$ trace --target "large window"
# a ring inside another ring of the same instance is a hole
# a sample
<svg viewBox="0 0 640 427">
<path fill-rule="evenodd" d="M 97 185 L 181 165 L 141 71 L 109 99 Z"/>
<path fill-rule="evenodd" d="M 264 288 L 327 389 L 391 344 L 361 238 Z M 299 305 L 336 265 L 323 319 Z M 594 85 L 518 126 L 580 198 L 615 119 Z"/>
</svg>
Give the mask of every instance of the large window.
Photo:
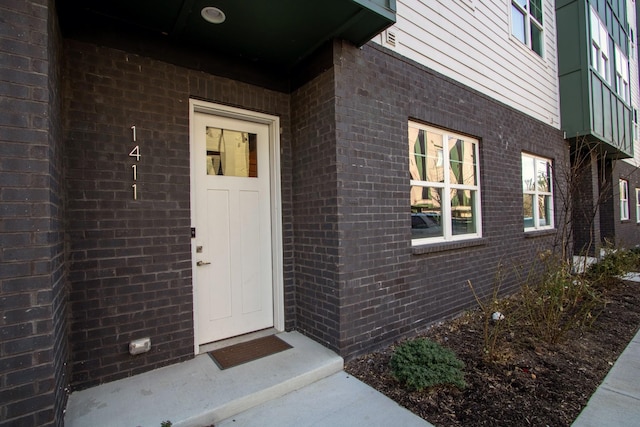
<svg viewBox="0 0 640 427">
<path fill-rule="evenodd" d="M 629 203 L 628 184 L 627 180 L 620 179 L 619 182 L 620 204 L 620 220 L 629 220 Z"/>
<path fill-rule="evenodd" d="M 410 122 L 408 147 L 410 180 L 411 186 L 410 195 L 412 226 L 412 241 L 414 245 L 427 243 L 466 239 L 481 236 L 480 201 L 480 191 L 478 161 L 479 144 L 476 139 L 450 132 L 445 130 Z"/>
<path fill-rule="evenodd" d="M 627 59 L 620 48 L 616 45 L 615 49 L 616 85 L 615 89 L 617 93 L 625 102 L 629 102 L 629 64 Z"/>
<path fill-rule="evenodd" d="M 542 0 L 511 0 L 511 34 L 539 55 L 542 56 L 543 52 L 544 39 L 543 34 L 543 15 Z"/>
<path fill-rule="evenodd" d="M 523 211 L 524 227 L 525 231 L 531 231 L 539 229 L 554 228 L 553 201 L 552 168 L 551 160 L 527 154 L 522 154 L 522 177 L 523 199 Z"/>
<path fill-rule="evenodd" d="M 590 15 L 591 17 L 591 44 L 592 46 L 591 65 L 606 82 L 610 83 L 609 58 L 609 36 L 606 27 L 601 21 L 599 16 L 592 6 Z"/>
</svg>

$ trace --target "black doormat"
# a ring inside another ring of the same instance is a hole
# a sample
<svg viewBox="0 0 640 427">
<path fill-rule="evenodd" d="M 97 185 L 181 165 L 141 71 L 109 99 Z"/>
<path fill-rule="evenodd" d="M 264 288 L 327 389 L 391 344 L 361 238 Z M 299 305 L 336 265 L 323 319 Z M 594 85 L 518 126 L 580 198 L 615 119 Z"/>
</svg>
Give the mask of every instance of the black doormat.
<svg viewBox="0 0 640 427">
<path fill-rule="evenodd" d="M 268 336 L 237 344 L 212 351 L 208 353 L 219 368 L 223 370 L 273 354 L 292 348 L 289 344 L 274 335 Z"/>
</svg>

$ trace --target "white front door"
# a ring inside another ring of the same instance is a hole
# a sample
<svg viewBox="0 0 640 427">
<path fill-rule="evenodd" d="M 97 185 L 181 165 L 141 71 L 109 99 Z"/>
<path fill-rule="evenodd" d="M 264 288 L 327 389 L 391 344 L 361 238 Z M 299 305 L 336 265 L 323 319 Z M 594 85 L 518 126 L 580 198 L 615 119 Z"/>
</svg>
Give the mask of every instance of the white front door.
<svg viewBox="0 0 640 427">
<path fill-rule="evenodd" d="M 269 126 L 265 124 L 196 112 L 193 116 L 192 131 L 193 202 L 195 231 L 194 256 L 196 263 L 194 270 L 195 292 L 194 296 L 197 327 L 197 344 L 203 344 L 274 326 L 273 291 L 269 143 Z"/>
</svg>

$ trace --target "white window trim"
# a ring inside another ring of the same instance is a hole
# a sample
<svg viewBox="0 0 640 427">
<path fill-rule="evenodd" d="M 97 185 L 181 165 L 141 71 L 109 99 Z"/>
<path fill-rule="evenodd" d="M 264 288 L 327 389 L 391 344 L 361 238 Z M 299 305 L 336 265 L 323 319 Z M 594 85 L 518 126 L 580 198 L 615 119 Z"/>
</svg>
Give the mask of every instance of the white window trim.
<svg viewBox="0 0 640 427">
<path fill-rule="evenodd" d="M 535 189 L 532 191 L 527 191 L 523 190 L 523 194 L 528 194 L 533 195 L 533 199 L 535 204 L 533 208 L 533 219 L 534 227 L 524 227 L 524 231 L 526 232 L 549 229 L 554 229 L 555 227 L 554 205 L 553 182 L 553 173 L 552 162 L 550 159 L 526 153 L 522 153 L 521 158 L 529 158 L 534 160 L 534 176 L 537 176 L 538 161 L 548 162 L 551 167 L 549 169 L 550 176 L 548 177 L 550 189 L 551 190 L 547 192 L 539 190 L 537 180 L 535 183 Z M 539 224 L 540 219 L 537 207 L 537 203 L 539 196 L 550 196 L 549 216 L 547 225 L 541 226 Z M 522 184 L 522 178 L 521 180 L 521 186 Z"/>
<path fill-rule="evenodd" d="M 622 221 L 629 220 L 629 200 L 628 185 L 628 181 L 623 179 L 619 179 L 620 205 L 620 220 Z"/>
<path fill-rule="evenodd" d="M 515 0 L 512 0 L 508 3 L 509 7 L 510 37 L 522 45 L 523 43 L 531 51 L 541 58 L 544 58 L 546 34 L 544 27 L 544 23 L 540 23 L 530 12 L 531 7 L 530 4 L 530 0 L 526 0 L 527 6 L 523 8 L 519 1 Z M 514 29 L 512 17 L 512 9 L 515 7 L 524 16 L 525 26 L 524 30 L 525 42 L 523 42 L 513 33 Z M 541 46 L 540 45 L 541 52 L 536 52 L 533 48 L 533 44 L 531 38 L 531 25 L 535 25 L 540 31 L 542 35 Z M 544 16 L 544 0 L 542 0 L 541 5 L 542 12 Z"/>
<path fill-rule="evenodd" d="M 443 141 L 443 145 L 451 137 L 467 140 L 471 139 L 475 141 L 475 155 L 476 163 L 475 167 L 476 185 L 470 185 L 450 184 L 450 178 L 449 169 L 444 169 L 444 182 L 439 182 L 415 180 L 410 180 L 410 188 L 417 186 L 437 188 L 442 188 L 442 202 L 441 200 L 443 236 L 412 239 L 412 246 L 419 246 L 427 244 L 441 243 L 474 239 L 482 237 L 481 198 L 480 170 L 479 161 L 479 142 L 477 139 L 455 133 L 442 128 L 438 128 L 410 121 L 408 126 L 423 130 L 436 132 L 442 135 Z M 476 193 L 473 216 L 476 221 L 476 233 L 472 233 L 457 235 L 453 235 L 451 228 L 451 204 L 450 189 L 470 190 Z M 442 150 L 442 161 L 444 165 L 449 165 L 449 150 Z"/>
</svg>

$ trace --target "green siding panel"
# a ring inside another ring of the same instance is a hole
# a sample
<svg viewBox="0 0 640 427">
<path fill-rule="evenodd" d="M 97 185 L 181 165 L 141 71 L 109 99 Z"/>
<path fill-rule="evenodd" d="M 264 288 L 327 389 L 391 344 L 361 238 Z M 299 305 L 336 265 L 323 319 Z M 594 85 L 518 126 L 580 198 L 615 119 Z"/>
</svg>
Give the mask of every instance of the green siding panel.
<svg viewBox="0 0 640 427">
<path fill-rule="evenodd" d="M 593 140 L 599 140 L 603 145 L 603 149 L 618 157 L 630 157 L 633 153 L 632 144 L 630 140 L 632 109 L 615 92 L 614 88 L 600 77 L 591 67 L 591 40 L 589 22 L 590 6 L 594 6 L 607 26 L 610 36 L 610 74 L 614 75 L 613 62 L 614 40 L 626 53 L 627 49 L 626 36 L 626 5 L 624 0 L 609 3 L 604 0 L 558 0 L 556 4 L 559 83 L 560 87 L 560 103 L 561 125 L 568 138 L 586 136 Z"/>
</svg>

